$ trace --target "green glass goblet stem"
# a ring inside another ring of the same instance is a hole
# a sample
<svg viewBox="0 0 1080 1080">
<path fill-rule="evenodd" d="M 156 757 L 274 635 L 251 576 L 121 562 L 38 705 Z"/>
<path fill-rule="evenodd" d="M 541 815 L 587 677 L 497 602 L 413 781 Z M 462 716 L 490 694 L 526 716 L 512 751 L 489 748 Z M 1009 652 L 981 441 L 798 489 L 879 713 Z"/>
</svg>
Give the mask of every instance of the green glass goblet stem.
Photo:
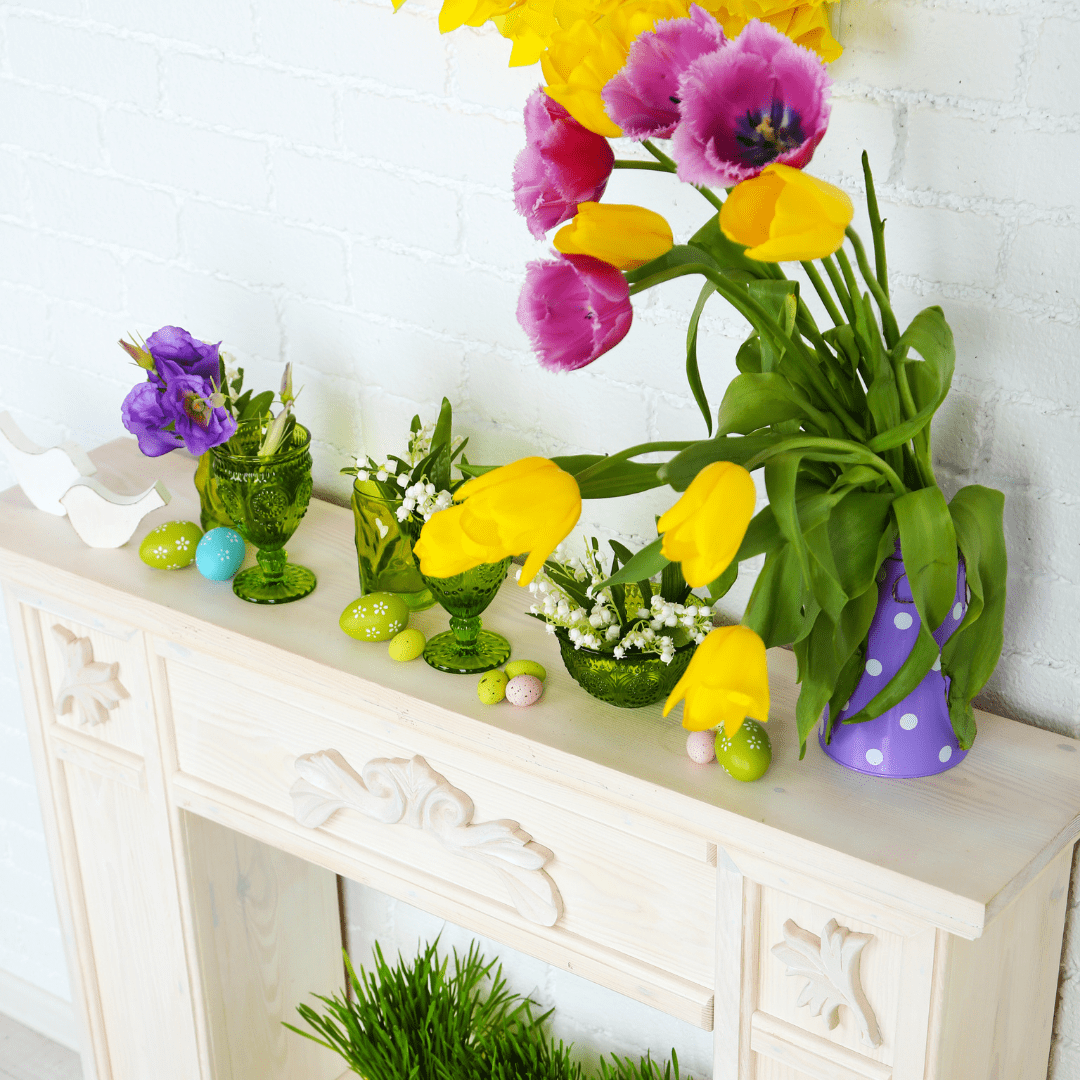
<svg viewBox="0 0 1080 1080">
<path fill-rule="evenodd" d="M 428 664 L 444 672 L 466 674 L 481 673 L 497 667 L 509 658 L 512 647 L 503 636 L 483 628 L 480 616 L 498 592 L 507 575 L 511 559 L 507 557 L 499 562 L 482 564 L 464 573 L 445 578 L 423 577 L 429 589 L 450 616 L 450 630 L 429 638 L 423 654 Z"/>
<path fill-rule="evenodd" d="M 256 604 L 281 604 L 297 600 L 313 592 L 317 579 L 311 569 L 289 562 L 284 547 L 306 512 L 312 492 L 310 444 L 310 432 L 297 422 L 275 454 L 259 458 L 258 451 L 266 425 L 265 419 L 241 422 L 229 442 L 211 449 L 211 480 L 237 531 L 256 548 L 257 566 L 240 572 L 233 580 L 233 592 L 242 599 Z"/>
</svg>

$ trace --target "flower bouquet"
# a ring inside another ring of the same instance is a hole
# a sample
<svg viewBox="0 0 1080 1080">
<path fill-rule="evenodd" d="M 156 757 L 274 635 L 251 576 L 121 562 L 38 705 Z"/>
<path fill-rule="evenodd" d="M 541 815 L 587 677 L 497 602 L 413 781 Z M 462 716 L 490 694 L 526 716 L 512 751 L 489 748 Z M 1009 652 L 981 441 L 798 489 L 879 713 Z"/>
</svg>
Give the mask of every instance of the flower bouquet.
<svg viewBox="0 0 1080 1080">
<path fill-rule="evenodd" d="M 828 129 L 830 84 L 826 63 L 839 54 L 821 3 L 745 0 L 689 5 L 680 0 L 639 0 L 553 9 L 537 0 L 446 1 L 440 28 L 491 21 L 515 43 L 511 63 L 539 60 L 547 82 L 525 107 L 526 146 L 514 168 L 515 203 L 538 238 L 557 226 L 555 259 L 529 264 L 517 314 L 543 366 L 568 372 L 593 362 L 623 339 L 633 323 L 632 296 L 684 275 L 703 280 L 686 332 L 686 377 L 705 421 L 708 439 L 638 444 L 610 457 L 582 457 L 570 467 L 584 498 L 607 497 L 666 483 L 685 495 L 659 523 L 661 535 L 603 583 L 608 586 L 649 578 L 677 560 L 691 585 L 707 584 L 688 571 L 687 550 L 710 562 L 713 546 L 734 547 L 730 563 L 713 558 L 712 596 L 723 595 L 744 560 L 765 556 L 740 627 L 715 630 L 698 651 L 668 707 L 683 693 L 699 727 L 708 713 L 736 728 L 742 714 L 767 719 L 764 646 L 791 645 L 798 656 L 800 749 L 820 719 L 826 747 L 860 731 L 851 767 L 889 775 L 919 775 L 958 763 L 976 735 L 971 700 L 989 678 L 1002 648 L 1006 561 L 1001 493 L 974 484 L 946 500 L 933 474 L 930 421 L 949 391 L 955 358 L 952 334 L 940 308 L 926 308 L 902 331 L 890 301 L 884 232 L 868 160 L 862 156 L 872 251 L 850 226 L 854 209 L 846 192 L 803 171 Z M 697 189 L 710 208 L 701 229 L 678 245 L 664 219 L 650 209 L 601 202 L 613 168 L 665 172 Z M 715 419 L 699 371 L 697 344 L 701 315 L 712 297 L 723 297 L 751 326 Z M 905 703 L 930 681 L 949 737 L 931 768 L 908 773 L 888 756 L 910 731 L 932 729 Z M 729 477 L 761 470 L 770 505 L 752 518 L 743 505 L 730 509 L 715 470 L 721 464 Z M 887 655 L 868 654 L 868 635 L 887 602 L 909 606 L 893 616 L 904 641 Z M 608 140 L 621 134 L 641 144 L 650 158 L 618 159 Z M 896 720 L 895 736 L 865 733 L 878 717 Z M 657 451 L 675 454 L 659 466 L 634 460 Z M 780 263 L 799 264 L 793 277 L 781 272 Z M 901 559 L 901 575 L 884 564 Z"/>
<path fill-rule="evenodd" d="M 183 328 L 165 325 L 144 341 L 119 341 L 120 346 L 139 367 L 146 371 L 146 379 L 131 390 L 120 407 L 124 427 L 137 437 L 140 452 L 153 458 L 182 447 L 199 458 L 194 480 L 201 502 L 201 523 L 204 530 L 233 523 L 210 476 L 210 450 L 234 438 L 239 422 L 268 418 L 257 446 L 258 457 L 270 457 L 286 444 L 295 421 L 290 363 L 286 366 L 277 396 L 271 389 L 254 396 L 252 390 L 243 391 L 244 368 L 233 369 L 230 356 L 218 344 L 200 341 Z M 276 417 L 271 410 L 276 397 L 282 407 Z"/>
</svg>

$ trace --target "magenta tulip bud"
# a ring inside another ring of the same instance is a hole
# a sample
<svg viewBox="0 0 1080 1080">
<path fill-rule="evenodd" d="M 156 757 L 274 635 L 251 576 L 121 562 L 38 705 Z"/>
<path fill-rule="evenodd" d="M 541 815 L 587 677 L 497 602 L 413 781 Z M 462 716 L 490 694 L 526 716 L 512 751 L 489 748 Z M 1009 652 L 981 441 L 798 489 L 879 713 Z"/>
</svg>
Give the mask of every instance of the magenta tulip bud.
<svg viewBox="0 0 1080 1080">
<path fill-rule="evenodd" d="M 614 153 L 605 138 L 587 129 L 571 117 L 565 108 L 539 88 L 528 98 L 524 112 L 527 145 L 515 162 L 513 177 L 516 209 L 524 216 L 532 236 L 542 240 L 547 231 L 573 218 L 580 202 L 598 201 L 602 196 L 613 167 Z"/>
<path fill-rule="evenodd" d="M 602 96 L 607 112 L 627 137 L 638 140 L 649 138 L 666 138 L 671 135 L 680 117 L 679 80 L 688 67 L 701 56 L 721 49 L 727 43 L 722 28 L 713 16 L 697 5 L 692 5 L 689 18 L 676 18 L 658 22 L 655 29 L 641 34 L 632 44 L 625 65 L 603 88 Z"/>
<path fill-rule="evenodd" d="M 619 343 L 629 330 L 633 315 L 628 285 L 622 273 L 610 264 L 586 255 L 563 255 L 552 261 L 536 261 L 528 264 L 517 313 L 519 322 L 529 337 L 542 366 L 552 370 L 569 371 L 585 366 Z"/>
</svg>

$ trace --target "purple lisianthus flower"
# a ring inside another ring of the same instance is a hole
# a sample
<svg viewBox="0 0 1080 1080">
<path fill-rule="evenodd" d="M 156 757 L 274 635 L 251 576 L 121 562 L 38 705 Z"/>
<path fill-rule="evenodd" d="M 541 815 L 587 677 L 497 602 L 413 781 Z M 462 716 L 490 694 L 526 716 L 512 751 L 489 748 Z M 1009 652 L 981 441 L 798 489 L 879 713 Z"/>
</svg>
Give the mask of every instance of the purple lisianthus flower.
<svg viewBox="0 0 1080 1080">
<path fill-rule="evenodd" d="M 236 421 L 223 406 L 214 407 L 209 400 L 214 391 L 209 379 L 185 372 L 176 361 L 160 360 L 156 363 L 158 375 L 165 383 L 164 391 L 160 394 L 162 411 L 168 421 L 173 421 L 175 433 L 192 454 L 199 456 L 207 450 L 228 440 L 236 430 Z"/>
<path fill-rule="evenodd" d="M 516 160 L 513 175 L 516 208 L 524 217 L 533 236 L 541 240 L 547 231 L 572 218 L 581 202 L 598 201 L 602 196 L 613 167 L 614 154 L 606 139 L 586 128 L 573 118 L 565 108 L 539 88 L 528 98 L 524 112 L 527 145 Z"/>
<path fill-rule="evenodd" d="M 622 273 L 610 264 L 586 255 L 561 255 L 554 261 L 534 261 L 527 266 L 526 278 L 517 309 L 518 320 L 531 340 L 542 366 L 552 370 L 569 371 L 585 366 L 619 343 L 630 329 L 632 314 L 628 285 Z"/>
<path fill-rule="evenodd" d="M 625 65 L 602 89 L 602 98 L 609 115 L 630 139 L 668 138 L 672 133 L 680 117 L 679 79 L 690 65 L 701 56 L 721 50 L 727 40 L 720 25 L 713 16 L 697 5 L 692 5 L 689 17 L 658 21 L 654 30 L 643 33 L 632 43 Z"/>
<path fill-rule="evenodd" d="M 146 341 L 147 348 L 156 361 L 171 361 L 179 366 L 183 372 L 209 380 L 217 385 L 220 378 L 219 351 L 220 343 L 212 344 L 199 341 L 183 328 L 172 326 L 164 326 L 151 335 Z"/>
<path fill-rule="evenodd" d="M 171 431 L 162 430 L 172 417 L 167 416 L 163 408 L 163 394 L 155 382 L 148 380 L 135 386 L 126 397 L 121 408 L 122 421 L 126 429 L 137 437 L 139 449 L 146 457 L 158 457 L 182 445 L 179 437 Z"/>
<path fill-rule="evenodd" d="M 831 82 L 823 62 L 815 53 L 799 46 L 768 24 L 753 20 L 728 46 L 692 61 L 680 80 L 681 117 L 671 138 L 679 179 L 690 183 L 730 187 L 757 175 L 772 162 L 803 169 L 826 132 L 830 111 L 828 98 Z"/>
</svg>

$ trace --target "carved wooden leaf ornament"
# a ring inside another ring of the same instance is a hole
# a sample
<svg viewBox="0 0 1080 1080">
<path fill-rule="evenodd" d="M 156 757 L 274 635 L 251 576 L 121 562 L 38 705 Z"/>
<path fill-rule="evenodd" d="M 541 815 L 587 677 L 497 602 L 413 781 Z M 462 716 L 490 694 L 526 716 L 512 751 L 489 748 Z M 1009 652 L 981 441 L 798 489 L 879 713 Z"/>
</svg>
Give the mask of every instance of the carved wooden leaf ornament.
<svg viewBox="0 0 1080 1080">
<path fill-rule="evenodd" d="M 840 1005 L 847 1006 L 855 1017 L 862 1041 L 874 1049 L 882 1043 L 875 1015 L 862 989 L 860 967 L 862 950 L 874 937 L 869 934 L 853 932 L 830 919 L 824 928 L 820 938 L 801 928 L 793 920 L 786 920 L 783 929 L 785 942 L 773 946 L 771 952 L 788 967 L 787 975 L 804 977 L 808 980 L 797 1000 L 798 1006 L 809 1006 L 812 1015 L 824 1015 L 830 1031 L 838 1025 Z"/>
<path fill-rule="evenodd" d="M 88 637 L 78 637 L 66 628 L 58 624 L 52 627 L 53 633 L 60 643 L 64 658 L 64 673 L 55 705 L 56 714 L 67 714 L 77 707 L 80 723 L 94 726 L 107 720 L 109 711 L 117 708 L 120 701 L 130 696 L 118 679 L 119 663 L 108 664 L 94 660 L 92 643 Z"/>
<path fill-rule="evenodd" d="M 423 757 L 370 760 L 358 775 L 338 751 L 331 749 L 297 758 L 298 779 L 291 788 L 295 820 L 309 828 L 321 827 L 338 809 L 350 808 L 385 824 L 403 823 L 432 833 L 442 845 L 458 855 L 484 863 L 497 871 L 519 912 L 530 921 L 549 926 L 554 925 L 562 914 L 562 900 L 556 885 L 543 869 L 553 856 L 551 851 L 535 843 L 516 821 L 506 819 L 479 823 L 473 823 L 474 805 L 470 797 L 429 766 Z"/>
</svg>

